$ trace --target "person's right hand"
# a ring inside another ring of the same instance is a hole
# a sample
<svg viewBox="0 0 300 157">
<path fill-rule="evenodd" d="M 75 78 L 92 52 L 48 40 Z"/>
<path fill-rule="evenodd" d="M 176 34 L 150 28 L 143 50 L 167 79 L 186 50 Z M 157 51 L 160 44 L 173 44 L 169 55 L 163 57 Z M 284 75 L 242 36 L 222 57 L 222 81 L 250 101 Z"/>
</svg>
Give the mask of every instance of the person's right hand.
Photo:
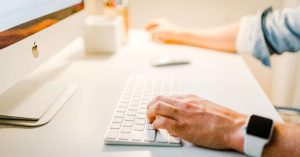
<svg viewBox="0 0 300 157">
<path fill-rule="evenodd" d="M 243 152 L 243 127 L 246 121 L 247 116 L 227 108 L 223 107 L 212 102 L 193 95 L 184 95 L 180 96 L 171 96 L 173 97 L 160 96 L 154 99 L 148 106 L 147 117 L 149 122 L 153 124 L 153 128 L 158 129 L 166 129 L 173 135 L 178 136 L 196 145 L 214 149 L 234 149 L 240 152 Z"/>
<path fill-rule="evenodd" d="M 181 34 L 182 32 L 182 28 L 174 24 L 167 20 L 163 19 L 156 19 L 149 22 L 148 23 L 145 27 L 145 28 L 152 36 L 152 40 L 157 42 L 173 44 L 182 44 L 183 39 L 182 38 Z"/>
</svg>

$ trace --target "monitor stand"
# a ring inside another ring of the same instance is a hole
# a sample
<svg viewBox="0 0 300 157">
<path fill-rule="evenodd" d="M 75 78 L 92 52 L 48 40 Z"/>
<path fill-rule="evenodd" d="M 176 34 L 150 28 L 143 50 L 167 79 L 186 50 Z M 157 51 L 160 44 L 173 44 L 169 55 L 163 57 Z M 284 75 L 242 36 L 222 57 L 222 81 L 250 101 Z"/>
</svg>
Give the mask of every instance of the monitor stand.
<svg viewBox="0 0 300 157">
<path fill-rule="evenodd" d="M 34 127 L 43 125 L 49 122 L 75 91 L 78 87 L 77 84 L 58 81 L 45 82 L 31 81 L 27 81 L 23 80 L 25 81 L 21 81 L 13 87 L 8 90 L 4 93 L 0 95 L 0 124 L 12 125 L 21 126 L 29 126 Z"/>
</svg>

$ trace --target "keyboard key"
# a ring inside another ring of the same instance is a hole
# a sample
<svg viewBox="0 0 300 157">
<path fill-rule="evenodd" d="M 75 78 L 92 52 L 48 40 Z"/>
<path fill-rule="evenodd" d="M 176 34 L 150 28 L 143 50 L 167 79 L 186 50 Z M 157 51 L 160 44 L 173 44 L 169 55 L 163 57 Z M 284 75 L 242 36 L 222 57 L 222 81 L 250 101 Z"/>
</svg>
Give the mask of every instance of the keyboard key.
<svg viewBox="0 0 300 157">
<path fill-rule="evenodd" d="M 136 119 L 135 121 L 135 125 L 136 124 L 144 125 L 146 121 L 144 120 L 146 119 Z"/>
<path fill-rule="evenodd" d="M 124 100 L 130 100 L 131 96 L 129 95 L 125 95 L 121 98 L 122 102 Z"/>
<path fill-rule="evenodd" d="M 131 103 L 139 103 L 140 100 L 138 99 L 133 99 L 132 98 Z"/>
<path fill-rule="evenodd" d="M 116 111 L 119 112 L 125 112 L 126 110 L 126 108 L 122 107 L 118 107 Z"/>
<path fill-rule="evenodd" d="M 148 103 L 146 104 L 140 104 L 139 109 L 146 109 L 148 105 Z"/>
<path fill-rule="evenodd" d="M 125 112 L 116 112 L 115 115 L 115 117 L 119 118 L 123 118 L 125 114 L 123 113 Z"/>
<path fill-rule="evenodd" d="M 134 121 L 134 118 L 136 117 L 132 116 L 128 116 L 126 115 L 124 119 L 124 120 L 129 121 Z"/>
<path fill-rule="evenodd" d="M 143 134 L 143 137 L 144 141 L 154 142 L 155 140 L 155 135 L 156 131 L 154 130 L 145 130 Z"/>
<path fill-rule="evenodd" d="M 127 112 L 126 110 L 126 115 L 131 116 L 135 116 L 136 115 L 136 111 L 128 110 Z"/>
<path fill-rule="evenodd" d="M 131 135 L 132 140 L 137 141 L 141 141 L 143 135 L 143 131 L 133 131 Z"/>
<path fill-rule="evenodd" d="M 113 121 L 111 122 L 116 123 L 121 123 L 122 122 L 122 118 L 115 118 L 117 117 L 113 118 Z"/>
<path fill-rule="evenodd" d="M 137 113 L 136 118 L 141 119 L 146 119 L 146 114 L 138 114 Z"/>
<path fill-rule="evenodd" d="M 136 93 L 135 96 L 134 94 L 132 99 L 135 100 L 140 100 L 140 96 L 141 98 L 140 93 Z M 140 90 L 139 89 L 139 91 L 140 91 Z"/>
<path fill-rule="evenodd" d="M 134 130 L 143 131 L 145 126 L 143 125 L 135 125 L 134 128 Z"/>
<path fill-rule="evenodd" d="M 119 129 L 121 127 L 121 123 L 112 123 L 110 127 L 112 129 Z"/>
<path fill-rule="evenodd" d="M 151 126 L 153 125 L 148 123 L 146 124 L 147 130 L 154 130 L 153 126 Z"/>
<path fill-rule="evenodd" d="M 142 90 L 143 92 L 143 87 L 139 87 L 134 89 L 136 90 L 133 92 L 134 97 L 136 98 L 140 98 L 141 94 Z"/>
<path fill-rule="evenodd" d="M 121 132 L 124 133 L 130 133 L 132 128 L 133 127 L 122 127 Z"/>
<path fill-rule="evenodd" d="M 163 129 L 159 129 L 157 132 L 156 139 L 157 142 L 166 143 L 168 143 L 168 139 L 169 135 L 167 131 Z"/>
<path fill-rule="evenodd" d="M 132 106 L 139 106 L 140 104 L 138 101 L 137 102 L 133 102 L 129 105 Z"/>
<path fill-rule="evenodd" d="M 122 105 L 126 106 L 127 106 L 127 105 L 130 101 L 130 99 L 125 99 L 121 100 L 120 106 L 121 105 L 124 106 Z"/>
<path fill-rule="evenodd" d="M 180 142 L 180 138 L 179 137 L 175 137 L 170 135 L 169 138 L 169 142 L 172 143 L 179 144 Z"/>
<path fill-rule="evenodd" d="M 138 110 L 138 106 L 130 106 L 129 105 L 128 110 L 134 111 L 137 111 Z"/>
<path fill-rule="evenodd" d="M 108 133 L 107 134 L 106 138 L 111 139 L 115 139 L 116 138 L 118 133 L 118 129 L 109 129 Z"/>
<path fill-rule="evenodd" d="M 130 137 L 130 133 L 122 133 L 122 131 L 119 135 L 119 139 L 122 140 L 128 140 Z"/>
<path fill-rule="evenodd" d="M 133 125 L 133 121 L 124 121 L 123 124 L 123 126 L 130 127 L 134 126 Z"/>
<path fill-rule="evenodd" d="M 150 103 L 151 99 L 146 99 L 148 100 L 142 100 L 141 103 L 143 105 L 148 105 Z"/>
<path fill-rule="evenodd" d="M 149 105 L 142 105 L 141 104 L 140 109 L 147 109 L 147 106 Z"/>
<path fill-rule="evenodd" d="M 141 109 L 141 107 L 138 111 L 138 113 L 142 114 L 146 114 L 147 113 L 147 109 Z"/>
</svg>

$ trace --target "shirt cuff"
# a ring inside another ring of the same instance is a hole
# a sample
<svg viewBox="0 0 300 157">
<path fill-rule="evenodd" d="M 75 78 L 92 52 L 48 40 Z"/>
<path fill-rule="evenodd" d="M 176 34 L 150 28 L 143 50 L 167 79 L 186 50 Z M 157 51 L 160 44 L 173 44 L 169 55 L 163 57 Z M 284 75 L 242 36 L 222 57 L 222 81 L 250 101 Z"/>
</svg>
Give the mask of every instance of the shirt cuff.
<svg viewBox="0 0 300 157">
<path fill-rule="evenodd" d="M 237 37 L 236 48 L 238 53 L 243 54 L 250 54 L 252 55 L 261 61 L 265 66 L 269 66 L 269 68 L 271 64 L 270 61 L 270 53 L 268 45 L 266 42 L 263 31 L 262 26 L 262 22 L 263 16 L 265 16 L 268 14 L 264 13 L 268 10 L 264 10 L 266 11 L 256 14 L 258 15 L 252 16 L 247 16 L 243 17 L 240 23 L 240 26 L 239 31 Z"/>
</svg>

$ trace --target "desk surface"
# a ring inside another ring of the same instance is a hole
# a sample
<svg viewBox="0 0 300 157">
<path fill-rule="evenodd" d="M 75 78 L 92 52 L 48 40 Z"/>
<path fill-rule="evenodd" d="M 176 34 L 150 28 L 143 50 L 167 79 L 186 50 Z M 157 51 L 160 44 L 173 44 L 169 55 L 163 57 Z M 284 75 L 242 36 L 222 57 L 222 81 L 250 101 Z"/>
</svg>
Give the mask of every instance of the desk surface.
<svg viewBox="0 0 300 157">
<path fill-rule="evenodd" d="M 276 120 L 280 121 L 280 118 L 252 75 L 241 57 L 237 55 L 227 54 L 209 50 L 177 45 L 164 45 L 150 42 L 149 38 L 145 32 L 136 30 L 130 32 L 128 44 L 121 49 L 117 54 L 110 56 L 86 56 L 84 52 L 82 39 L 77 39 L 69 45 L 54 57 L 32 74 L 29 78 L 41 81 L 61 80 L 66 81 L 77 82 L 80 87 L 58 113 L 51 122 L 44 126 L 36 128 L 21 128 L 6 126 L 0 126 L 0 156 L 7 157 L 19 157 L 23 156 L 38 157 L 69 156 L 76 157 L 125 156 L 162 157 L 169 156 L 176 157 L 187 155 L 190 157 L 197 156 L 242 156 L 236 152 L 216 151 L 197 147 L 185 142 L 183 147 L 177 148 L 155 147 L 121 146 L 106 146 L 103 142 L 103 137 L 121 93 L 127 79 L 130 74 L 169 74 L 181 76 L 190 83 L 192 88 L 187 88 L 185 92 L 195 94 L 244 113 L 254 113 L 271 117 Z M 171 67 L 155 68 L 150 66 L 150 60 L 156 57 L 171 54 L 184 55 L 192 60 L 192 64 L 188 65 Z"/>
</svg>

